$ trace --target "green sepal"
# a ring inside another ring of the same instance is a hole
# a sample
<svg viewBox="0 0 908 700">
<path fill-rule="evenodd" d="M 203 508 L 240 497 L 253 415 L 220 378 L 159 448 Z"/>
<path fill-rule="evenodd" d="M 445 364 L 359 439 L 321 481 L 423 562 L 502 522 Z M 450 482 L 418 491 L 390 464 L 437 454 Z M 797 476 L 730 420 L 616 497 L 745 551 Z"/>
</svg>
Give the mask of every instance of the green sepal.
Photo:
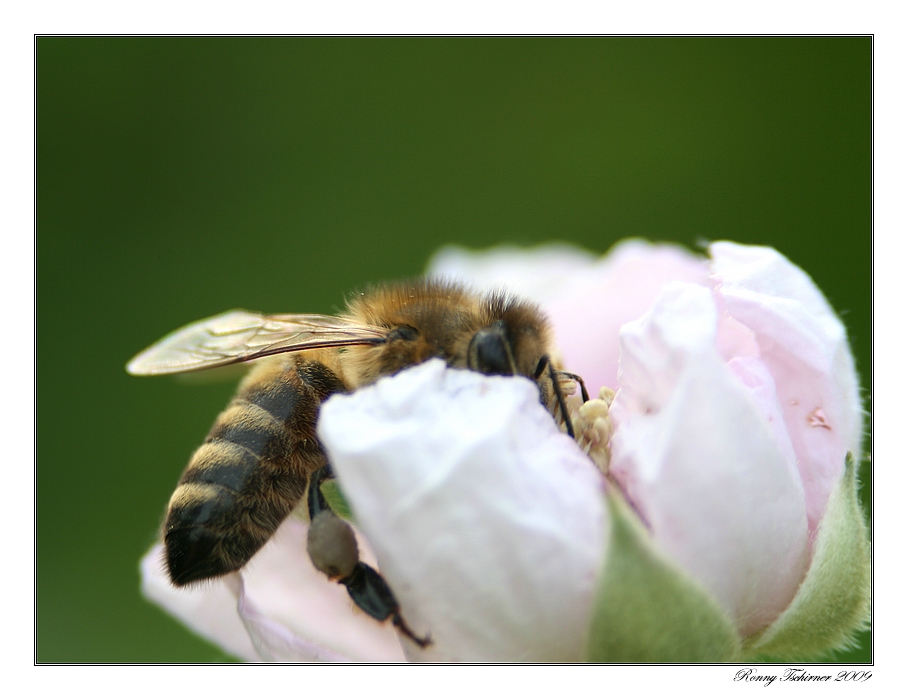
<svg viewBox="0 0 908 700">
<path fill-rule="evenodd" d="M 870 599 L 870 547 L 868 531 L 858 499 L 856 468 L 851 454 L 846 457 L 845 473 L 830 495 L 826 510 L 817 532 L 811 565 L 790 606 L 772 625 L 746 641 L 747 657 L 784 657 L 791 660 L 816 657 L 830 651 L 851 647 L 855 633 L 866 628 L 869 619 Z"/>
<path fill-rule="evenodd" d="M 334 479 L 322 482 L 320 489 L 332 510 L 340 517 L 348 521 L 354 521 L 351 509 L 345 497 Z"/>
<path fill-rule="evenodd" d="M 615 489 L 609 489 L 608 502 L 610 529 L 607 556 L 594 598 L 594 608 L 587 646 L 587 661 L 594 662 L 638 663 L 695 662 L 715 663 L 737 660 L 740 650 L 740 639 L 732 622 L 713 599 L 690 577 L 660 554 L 643 525 Z"/>
</svg>

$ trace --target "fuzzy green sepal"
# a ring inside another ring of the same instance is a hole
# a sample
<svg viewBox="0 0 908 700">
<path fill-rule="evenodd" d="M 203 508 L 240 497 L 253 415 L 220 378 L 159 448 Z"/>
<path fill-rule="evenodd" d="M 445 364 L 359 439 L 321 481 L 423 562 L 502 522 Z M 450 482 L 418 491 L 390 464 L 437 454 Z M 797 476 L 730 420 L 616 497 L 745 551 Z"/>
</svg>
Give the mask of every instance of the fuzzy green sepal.
<svg viewBox="0 0 908 700">
<path fill-rule="evenodd" d="M 594 608 L 587 646 L 588 661 L 630 663 L 701 662 L 713 663 L 737 660 L 741 643 L 733 623 L 699 584 L 659 553 L 645 529 L 620 495 L 611 488 L 608 498 L 610 529 L 607 557 L 594 599 Z"/>
<path fill-rule="evenodd" d="M 845 473 L 830 495 L 825 514 L 818 529 L 810 568 L 788 609 L 770 626 L 746 641 L 747 657 L 813 658 L 834 650 L 852 646 L 855 633 L 866 628 L 869 619 L 870 601 L 870 545 L 867 527 L 858 499 L 856 468 L 851 454 L 846 457 Z"/>
<path fill-rule="evenodd" d="M 320 489 L 331 509 L 340 517 L 348 521 L 354 521 L 351 509 L 345 497 L 337 484 L 335 480 L 329 480 L 322 483 Z"/>
</svg>

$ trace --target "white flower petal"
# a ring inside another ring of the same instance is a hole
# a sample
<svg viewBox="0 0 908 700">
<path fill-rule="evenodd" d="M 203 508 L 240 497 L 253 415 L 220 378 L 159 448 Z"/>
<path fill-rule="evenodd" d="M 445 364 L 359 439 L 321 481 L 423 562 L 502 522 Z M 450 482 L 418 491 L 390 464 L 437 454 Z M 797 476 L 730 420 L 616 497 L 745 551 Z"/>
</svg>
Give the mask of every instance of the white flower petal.
<svg viewBox="0 0 908 700">
<path fill-rule="evenodd" d="M 434 643 L 424 651 L 405 641 L 406 654 L 412 660 L 451 661 L 580 661 L 595 581 L 601 564 L 606 532 L 601 478 L 591 462 L 556 427 L 550 414 L 540 405 L 536 386 L 522 378 L 487 377 L 468 371 L 447 369 L 441 361 L 431 361 L 348 396 L 334 396 L 322 408 L 318 431 L 362 530 L 374 545 L 382 573 L 396 594 L 404 617 L 417 634 L 430 633 Z"/>
<path fill-rule="evenodd" d="M 824 512 L 829 495 L 843 472 L 846 452 L 860 454 L 862 435 L 862 416 L 857 376 L 844 327 L 810 277 L 774 249 L 720 242 L 710 246 L 714 279 L 719 282 L 718 290 L 732 316 L 752 330 L 763 362 L 775 380 L 787 430 L 799 459 L 798 464 L 804 488 L 810 529 L 813 533 Z"/>
<path fill-rule="evenodd" d="M 669 287 L 647 316 L 622 328 L 621 386 L 611 412 L 617 426 L 613 441 L 612 473 L 621 481 L 652 530 L 658 546 L 703 584 L 737 623 L 742 634 L 747 635 L 772 621 L 790 602 L 804 574 L 808 554 L 807 525 L 800 482 L 789 452 L 782 450 L 764 417 L 768 405 L 761 405 L 727 367 L 715 349 L 716 311 L 711 292 L 701 286 L 680 284 Z"/>
</svg>

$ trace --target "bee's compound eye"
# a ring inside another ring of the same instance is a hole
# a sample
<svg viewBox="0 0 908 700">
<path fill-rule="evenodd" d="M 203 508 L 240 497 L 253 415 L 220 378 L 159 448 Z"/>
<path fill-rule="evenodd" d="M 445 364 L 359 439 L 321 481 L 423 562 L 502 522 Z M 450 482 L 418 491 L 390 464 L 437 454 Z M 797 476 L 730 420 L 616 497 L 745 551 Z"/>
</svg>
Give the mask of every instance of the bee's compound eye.
<svg viewBox="0 0 908 700">
<path fill-rule="evenodd" d="M 386 337 L 386 341 L 389 342 L 396 340 L 403 340 L 410 341 L 418 339 L 419 334 L 418 330 L 410 326 L 401 326 L 389 332 L 389 333 Z"/>
<path fill-rule="evenodd" d="M 343 579 L 351 575 L 359 560 L 358 548 L 353 531 L 349 524 L 330 511 L 325 510 L 318 513 L 311 522 L 308 537 L 307 547 L 310 558 L 317 569 L 332 579 Z"/>
<path fill-rule="evenodd" d="M 490 375 L 512 375 L 516 373 L 513 357 L 508 345 L 507 338 L 502 324 L 497 323 L 476 332 L 468 347 L 467 366 L 471 369 Z"/>
</svg>

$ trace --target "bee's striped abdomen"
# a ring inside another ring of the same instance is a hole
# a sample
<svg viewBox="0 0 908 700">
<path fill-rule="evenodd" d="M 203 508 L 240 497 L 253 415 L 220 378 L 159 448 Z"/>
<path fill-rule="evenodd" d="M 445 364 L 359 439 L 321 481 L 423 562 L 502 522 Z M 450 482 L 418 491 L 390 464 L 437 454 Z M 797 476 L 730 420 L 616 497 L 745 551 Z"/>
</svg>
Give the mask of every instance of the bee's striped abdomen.
<svg viewBox="0 0 908 700">
<path fill-rule="evenodd" d="M 253 370 L 227 409 L 219 415 L 203 445 L 194 453 L 171 500 L 164 528 L 168 567 L 174 584 L 180 585 L 234 571 L 244 565 L 269 538 L 305 494 L 310 473 L 325 464 L 325 456 L 314 434 L 319 405 L 329 394 L 345 389 L 339 377 L 322 363 L 304 359 L 299 355 L 288 355 Z"/>
</svg>

